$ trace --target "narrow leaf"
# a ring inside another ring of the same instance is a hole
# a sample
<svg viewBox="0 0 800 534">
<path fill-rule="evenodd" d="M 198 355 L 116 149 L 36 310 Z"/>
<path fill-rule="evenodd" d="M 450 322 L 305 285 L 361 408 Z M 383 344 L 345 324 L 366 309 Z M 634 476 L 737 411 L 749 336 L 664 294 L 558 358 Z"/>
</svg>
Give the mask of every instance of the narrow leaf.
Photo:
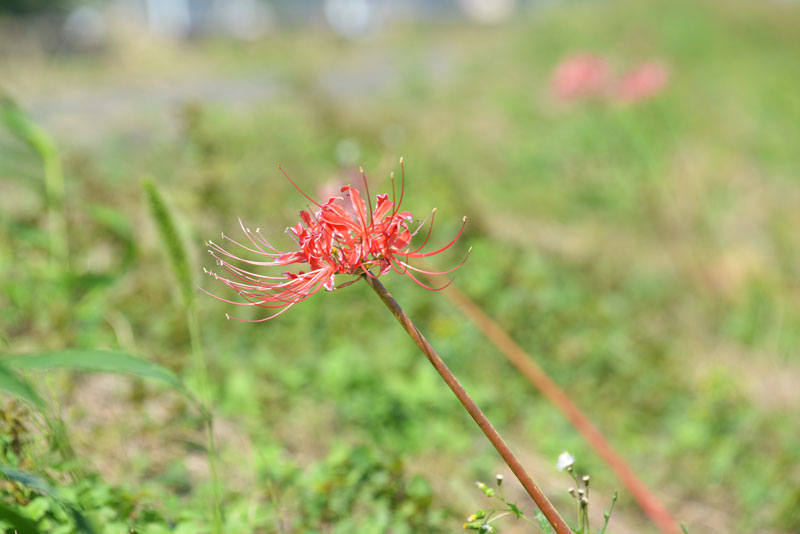
<svg viewBox="0 0 800 534">
<path fill-rule="evenodd" d="M 35 474 L 18 470 L 6 464 L 0 463 L 0 474 L 4 475 L 7 479 L 20 484 L 28 488 L 47 496 L 55 496 L 55 489 L 43 478 Z"/>
<path fill-rule="evenodd" d="M 52 264 L 61 268 L 68 267 L 68 236 L 66 219 L 64 208 L 65 185 L 61 161 L 56 143 L 51 135 L 43 128 L 36 124 L 14 100 L 0 91 L 0 124 L 4 124 L 11 133 L 21 141 L 29 145 L 39 157 L 43 166 L 45 182 L 45 199 L 47 208 L 48 226 L 50 237 L 50 248 Z"/>
<path fill-rule="evenodd" d="M 45 403 L 37 393 L 30 385 L 27 381 L 19 377 L 4 365 L 0 364 L 0 389 L 4 390 L 9 393 L 27 402 L 40 409 L 45 408 Z"/>
<path fill-rule="evenodd" d="M 0 464 L 0 473 L 11 481 L 16 482 L 50 498 L 65 510 L 72 519 L 76 527 L 76 531 L 82 534 L 93 534 L 94 530 L 87 518 L 81 512 L 76 505 L 61 498 L 58 494 L 57 489 L 51 485 L 43 478 L 36 474 L 18 470 L 5 464 Z M 19 534 L 26 533 L 29 530 L 19 530 Z M 31 530 L 30 532 L 38 532 L 38 530 Z"/>
<path fill-rule="evenodd" d="M 132 356 L 126 353 L 117 351 L 93 349 L 69 349 L 61 351 L 18 355 L 3 358 L 0 362 L 8 366 L 21 369 L 32 370 L 61 368 L 92 372 L 108 372 L 141 377 L 160 381 L 170 386 L 183 391 L 184 386 L 175 373 L 168 369 L 144 359 Z"/>
<path fill-rule="evenodd" d="M 42 128 L 32 121 L 13 99 L 6 95 L 0 93 L 0 120 L 13 135 L 23 142 L 29 145 L 39 156 L 43 160 L 52 157 L 57 153 L 57 149 L 51 136 Z"/>
</svg>

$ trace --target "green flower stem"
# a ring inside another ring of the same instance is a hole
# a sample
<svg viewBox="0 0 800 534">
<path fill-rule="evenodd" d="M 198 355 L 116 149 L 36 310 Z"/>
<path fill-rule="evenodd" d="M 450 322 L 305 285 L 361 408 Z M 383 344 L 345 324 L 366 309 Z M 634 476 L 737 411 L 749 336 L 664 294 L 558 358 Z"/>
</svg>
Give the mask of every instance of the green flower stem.
<svg viewBox="0 0 800 534">
<path fill-rule="evenodd" d="M 214 534 L 222 534 L 223 524 L 221 485 L 218 470 L 218 454 L 213 427 L 213 417 L 210 411 L 210 396 L 207 366 L 202 346 L 198 318 L 192 302 L 187 307 L 187 320 L 194 366 L 198 377 L 200 396 L 200 402 L 205 430 L 205 434 L 212 491 L 212 521 Z"/>
</svg>

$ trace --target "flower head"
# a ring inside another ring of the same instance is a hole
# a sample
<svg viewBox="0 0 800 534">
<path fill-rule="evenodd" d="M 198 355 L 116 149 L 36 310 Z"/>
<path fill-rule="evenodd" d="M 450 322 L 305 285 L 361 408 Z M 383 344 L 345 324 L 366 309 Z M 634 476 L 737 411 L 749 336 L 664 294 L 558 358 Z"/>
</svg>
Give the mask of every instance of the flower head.
<svg viewBox="0 0 800 534">
<path fill-rule="evenodd" d="M 654 61 L 650 61 L 641 64 L 624 75 L 618 83 L 615 89 L 615 96 L 618 101 L 630 103 L 649 99 L 655 96 L 664 89 L 669 81 L 669 71 L 665 65 L 659 62 Z"/>
<path fill-rule="evenodd" d="M 559 456 L 557 460 L 556 466 L 557 470 L 562 471 L 566 469 L 569 470 L 573 466 L 575 462 L 575 458 L 571 454 L 564 450 Z"/>
<path fill-rule="evenodd" d="M 571 56 L 560 63 L 555 69 L 551 82 L 552 93 L 559 99 L 563 101 L 570 101 L 591 98 L 599 98 L 605 94 L 610 80 L 610 71 L 607 61 L 602 57 L 590 54 Z"/>
<path fill-rule="evenodd" d="M 323 289 L 330 291 L 351 284 L 353 279 L 335 287 L 336 274 L 359 275 L 376 277 L 392 270 L 407 275 L 419 285 L 430 290 L 441 290 L 452 282 L 436 289 L 420 281 L 414 273 L 447 274 L 461 266 L 466 259 L 450 270 L 439 272 L 425 271 L 409 264 L 409 259 L 433 256 L 451 247 L 462 233 L 466 218 L 457 235 L 445 246 L 430 252 L 421 251 L 430 237 L 436 210 L 412 230 L 413 215 L 406 211 L 400 211 L 404 190 L 404 169 L 401 157 L 401 189 L 399 198 L 395 203 L 395 188 L 392 176 L 392 200 L 387 193 L 378 195 L 373 209 L 365 174 L 361 171 L 367 198 L 367 203 L 357 189 L 348 185 L 340 189 L 344 197 L 331 197 L 323 205 L 307 195 L 284 173 L 293 186 L 315 206 L 310 210 L 300 210 L 300 222 L 286 230 L 297 242 L 297 250 L 286 252 L 278 250 L 265 239 L 259 229 L 252 231 L 239 221 L 247 241 L 239 242 L 223 234 L 222 238 L 258 259 L 250 259 L 235 255 L 218 243 L 208 241 L 207 245 L 218 266 L 227 271 L 225 275 L 205 271 L 235 290 L 244 301 L 234 301 L 211 294 L 222 301 L 243 306 L 256 306 L 273 310 L 269 316 L 252 322 L 271 319 Z M 260 274 L 238 265 L 257 267 L 296 267 L 295 271 L 286 271 L 276 276 Z M 418 247 L 411 247 L 411 241 L 427 223 L 428 229 L 424 240 Z M 345 196 L 349 200 L 350 210 L 341 206 Z"/>
</svg>

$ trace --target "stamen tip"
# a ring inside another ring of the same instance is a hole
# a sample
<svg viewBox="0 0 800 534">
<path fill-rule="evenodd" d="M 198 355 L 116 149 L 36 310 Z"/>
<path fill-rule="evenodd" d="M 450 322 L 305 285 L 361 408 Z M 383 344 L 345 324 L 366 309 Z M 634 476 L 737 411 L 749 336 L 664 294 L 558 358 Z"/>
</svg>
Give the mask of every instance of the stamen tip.
<svg viewBox="0 0 800 534">
<path fill-rule="evenodd" d="M 404 157 L 402 155 L 399 160 L 399 163 L 402 165 L 404 161 Z"/>
<path fill-rule="evenodd" d="M 438 209 L 439 208 L 433 208 L 432 213 L 435 213 Z"/>
<path fill-rule="evenodd" d="M 359 167 L 359 172 L 362 174 L 364 174 L 364 170 L 362 166 Z"/>
<path fill-rule="evenodd" d="M 230 320 L 231 317 L 230 316 L 228 313 L 225 313 L 225 316 L 227 320 Z"/>
<path fill-rule="evenodd" d="M 463 222 L 466 222 L 467 220 L 467 216 L 464 216 L 463 218 Z"/>
</svg>

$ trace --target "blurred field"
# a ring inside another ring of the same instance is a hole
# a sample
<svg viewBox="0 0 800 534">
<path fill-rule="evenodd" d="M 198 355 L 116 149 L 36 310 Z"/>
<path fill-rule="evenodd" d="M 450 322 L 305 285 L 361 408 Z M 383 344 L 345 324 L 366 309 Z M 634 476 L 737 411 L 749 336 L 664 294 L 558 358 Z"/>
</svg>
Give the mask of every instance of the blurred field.
<svg viewBox="0 0 800 534">
<path fill-rule="evenodd" d="M 362 164 L 375 191 L 384 191 L 401 154 L 407 163 L 406 207 L 420 217 L 438 207 L 434 243 L 446 243 L 468 215 L 466 235 L 437 265 L 449 268 L 470 245 L 473 252 L 455 282 L 511 333 L 579 404 L 690 532 L 800 532 L 800 358 L 800 182 L 800 5 L 778 2 L 614 2 L 551 4 L 499 26 L 405 23 L 353 43 L 321 30 L 282 29 L 248 45 L 215 38 L 180 44 L 130 37 L 95 55 L 8 54 L 0 57 L 0 85 L 53 134 L 64 158 L 69 264 L 50 264 L 41 164 L 28 146 L 0 130 L 0 344 L 6 354 L 70 347 L 119 348 L 172 368 L 192 387 L 198 385 L 179 290 L 139 184 L 149 175 L 165 194 L 189 248 L 197 284 L 221 295 L 226 287 L 202 276 L 205 239 L 238 232 L 237 216 L 290 249 L 283 232 L 306 202 L 279 173 L 278 162 L 308 192 L 355 180 Z M 494 452 L 366 285 L 356 284 L 340 292 L 320 294 L 271 322 L 253 325 L 224 320 L 233 307 L 196 294 L 202 341 L 209 361 L 227 532 L 454 532 L 485 499 L 472 484 L 504 472 Z M 76 500 L 105 532 L 208 532 L 209 486 L 201 417 L 180 395 L 157 384 L 110 374 L 34 374 L 36 388 L 48 401 L 53 425 L 4 394 L 0 399 L 0 454 L 4 463 L 45 475 Z M 570 520 L 569 479 L 553 470 L 555 458 L 566 448 L 593 477 L 593 509 L 603 509 L 619 483 L 561 416 L 526 383 L 444 298 L 397 276 L 386 283 Z M 558 103 L 549 92 L 550 73 L 565 56 L 586 51 L 606 55 L 617 70 L 654 57 L 670 65 L 671 83 L 657 98 L 636 104 Z M 654 531 L 623 491 L 609 533 Z M 30 495 L 0 481 L 4 502 L 31 507 Z M 51 506 L 41 514 L 56 533 L 73 529 Z M 502 532 L 533 532 L 511 521 L 497 524 Z M 519 489 L 518 504 L 533 507 Z"/>
</svg>

